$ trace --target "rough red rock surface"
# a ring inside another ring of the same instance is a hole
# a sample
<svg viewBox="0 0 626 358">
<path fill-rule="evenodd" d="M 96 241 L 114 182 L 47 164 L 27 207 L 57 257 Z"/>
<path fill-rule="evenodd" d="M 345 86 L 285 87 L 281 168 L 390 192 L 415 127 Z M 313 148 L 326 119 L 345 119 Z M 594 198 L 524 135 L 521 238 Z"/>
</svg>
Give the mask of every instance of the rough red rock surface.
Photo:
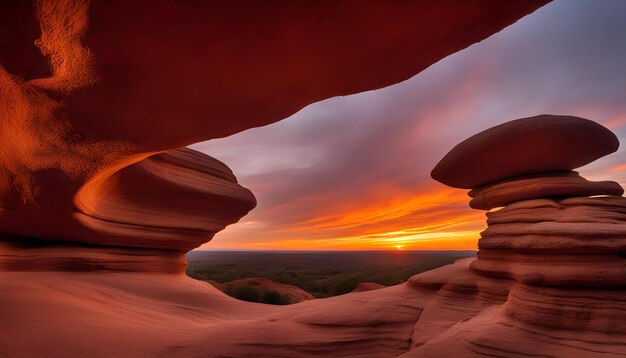
<svg viewBox="0 0 626 358">
<path fill-rule="evenodd" d="M 471 197 L 470 208 L 488 210 L 522 200 L 551 197 L 558 198 L 605 195 L 614 196 L 620 196 L 624 193 L 624 189 L 617 182 L 611 181 L 594 182 L 586 180 L 575 172 L 558 172 L 510 179 L 479 187 L 472 190 L 467 194 Z"/>
<path fill-rule="evenodd" d="M 620 142 L 612 132 L 595 122 L 574 116 L 551 115 L 544 114 L 538 116 L 513 120 L 486 130 L 467 139 L 456 146 L 435 166 L 431 173 L 432 178 L 449 186 L 460 188 L 473 188 L 515 177 L 543 173 L 572 170 L 582 166 L 617 150 Z"/>
<path fill-rule="evenodd" d="M 500 3 L 487 0 L 447 1 L 432 3 L 394 1 L 280 2 L 231 1 L 185 2 L 158 0 L 146 4 L 126 1 L 38 0 L 32 3 L 14 0 L 0 4 L 0 142 L 0 232 L 30 236 L 53 242 L 160 249 L 184 252 L 210 240 L 214 233 L 235 222 L 255 206 L 252 193 L 238 185 L 229 169 L 212 158 L 184 149 L 186 145 L 231 134 L 284 119 L 309 104 L 326 98 L 380 88 L 405 80 L 443 58 L 493 34 L 548 2 L 539 0 Z"/>
<path fill-rule="evenodd" d="M 626 356 L 626 198 L 622 197 L 623 189 L 614 182 L 589 182 L 574 172 L 556 173 L 552 170 L 572 169 L 617 148 L 618 144 L 611 141 L 612 135 L 608 130 L 590 121 L 579 118 L 560 119 L 553 117 L 541 116 L 509 122 L 481 133 L 461 143 L 438 164 L 433 176 L 448 184 L 463 187 L 491 183 L 472 189 L 473 207 L 487 209 L 504 205 L 500 210 L 487 213 L 487 229 L 480 234 L 478 257 L 469 264 L 474 279 L 456 272 L 448 274 L 466 285 L 466 292 L 471 292 L 469 282 L 488 282 L 508 289 L 503 304 L 484 305 L 470 317 L 457 314 L 453 326 L 402 356 L 411 357 L 461 356 L 512 356 L 601 357 Z M 408 282 L 414 286 L 445 288 L 434 274 L 436 270 L 413 278 Z M 478 166 L 460 181 L 451 181 L 467 163 L 479 164 L 477 155 L 486 155 Z M 526 137 L 532 145 L 528 155 L 513 155 Z M 490 168 L 500 162 L 510 140 L 508 166 Z M 576 145 L 588 151 L 588 156 L 578 157 Z M 556 167 L 555 157 L 563 156 L 563 165 Z M 535 174 L 531 177 L 517 177 L 523 174 Z M 459 158 L 464 159 L 463 163 L 454 161 Z M 440 269 L 451 271 L 453 267 Z"/>
</svg>

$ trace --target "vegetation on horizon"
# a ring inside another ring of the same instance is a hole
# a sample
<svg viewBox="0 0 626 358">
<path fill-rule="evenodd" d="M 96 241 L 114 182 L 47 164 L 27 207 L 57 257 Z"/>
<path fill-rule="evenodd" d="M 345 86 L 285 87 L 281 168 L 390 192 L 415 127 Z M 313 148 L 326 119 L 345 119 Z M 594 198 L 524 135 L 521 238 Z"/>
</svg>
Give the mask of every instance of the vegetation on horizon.
<svg viewBox="0 0 626 358">
<path fill-rule="evenodd" d="M 451 263 L 461 258 L 475 255 L 475 251 L 441 251 L 339 252 L 300 252 L 296 253 L 284 252 L 228 252 L 192 251 L 188 256 L 187 274 L 191 277 L 208 282 L 213 281 L 222 284 L 236 280 L 248 278 L 266 278 L 279 283 L 296 286 L 320 298 L 330 297 L 350 292 L 363 282 L 372 282 L 388 286 L 403 283 L 416 274 Z M 229 289 L 226 284 L 225 293 L 242 300 L 275 304 L 289 304 L 288 297 L 279 298 L 274 295 L 262 295 L 254 287 Z"/>
<path fill-rule="evenodd" d="M 284 305 L 292 303 L 290 297 L 286 294 L 284 295 L 274 290 L 270 290 L 266 292 L 262 293 L 252 285 L 247 285 L 235 287 L 230 285 L 226 285 L 224 292 L 230 296 L 244 301 L 278 305 Z"/>
</svg>

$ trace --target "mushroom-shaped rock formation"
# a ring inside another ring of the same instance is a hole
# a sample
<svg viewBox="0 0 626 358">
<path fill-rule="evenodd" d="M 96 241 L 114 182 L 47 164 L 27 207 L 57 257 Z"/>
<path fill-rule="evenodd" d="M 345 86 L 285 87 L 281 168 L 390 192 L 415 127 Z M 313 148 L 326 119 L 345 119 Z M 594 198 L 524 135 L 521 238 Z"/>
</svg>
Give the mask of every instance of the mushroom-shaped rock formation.
<svg viewBox="0 0 626 358">
<path fill-rule="evenodd" d="M 485 309 L 448 331 L 406 355 L 412 357 L 435 356 L 442 352 L 452 355 L 494 354 L 498 351 L 508 356 L 542 354 L 554 356 L 626 356 L 626 198 L 622 197 L 623 189 L 615 182 L 589 182 L 570 170 L 617 150 L 619 143 L 610 131 L 596 123 L 582 118 L 543 115 L 537 117 L 518 119 L 484 131 L 461 143 L 445 156 L 433 171 L 432 176 L 448 185 L 466 188 L 476 187 L 470 192 L 472 207 L 486 209 L 504 206 L 498 210 L 487 213 L 488 228 L 480 234 L 478 257 L 470 263 L 471 273 L 465 272 L 465 279 L 457 273 L 455 280 L 444 280 L 445 287 L 469 286 L 470 282 L 483 282 L 477 292 L 494 291 L 494 287 L 506 288 L 508 295 L 500 309 Z M 412 278 L 410 283 L 417 287 L 431 287 L 437 283 L 427 273 Z M 569 348 L 555 348 L 564 341 L 577 342 Z M 541 344 L 534 345 L 540 334 L 548 334 L 552 338 L 543 339 Z M 612 345 L 610 349 L 598 348 L 597 342 Z M 464 314 L 456 314 L 453 323 L 460 322 Z"/>
<path fill-rule="evenodd" d="M 435 180 L 450 186 L 460 188 L 473 188 L 515 177 L 529 175 L 571 170 L 580 167 L 617 150 L 619 146 L 619 142 L 615 134 L 597 123 L 581 118 L 570 116 L 539 115 L 534 117 L 518 119 L 490 128 L 467 139 L 453 148 L 433 169 L 431 175 Z"/>
<path fill-rule="evenodd" d="M 471 197 L 470 206 L 475 209 L 489 210 L 497 207 L 501 207 L 517 201 L 550 197 L 570 197 L 604 195 L 621 196 L 625 190 L 617 183 L 612 181 L 592 182 L 583 178 L 575 172 L 548 173 L 510 179 L 479 187 L 472 190 L 467 194 Z"/>
</svg>

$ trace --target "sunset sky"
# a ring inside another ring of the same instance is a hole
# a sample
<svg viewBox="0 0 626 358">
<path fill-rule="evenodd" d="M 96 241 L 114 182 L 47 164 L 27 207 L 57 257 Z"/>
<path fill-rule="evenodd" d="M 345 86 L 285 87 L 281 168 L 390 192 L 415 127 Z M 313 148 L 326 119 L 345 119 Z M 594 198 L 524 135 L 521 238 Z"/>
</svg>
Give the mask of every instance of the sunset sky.
<svg viewBox="0 0 626 358">
<path fill-rule="evenodd" d="M 221 249 L 323 250 L 329 249 L 475 249 L 479 234 L 485 227 L 484 212 L 470 209 L 466 191 L 449 188 L 431 179 L 429 173 L 436 163 L 457 143 L 480 131 L 512 119 L 545 113 L 574 115 L 598 121 L 615 132 L 623 143 L 619 151 L 579 170 L 582 175 L 593 180 L 616 180 L 626 187 L 626 43 L 622 40 L 626 29 L 626 1 L 615 0 L 593 1 L 557 0 L 491 37 L 443 60 L 407 81 L 381 90 L 330 99 L 309 106 L 286 120 L 266 127 L 248 130 L 228 138 L 196 144 L 192 147 L 225 162 L 232 169 L 242 185 L 253 191 L 259 206 L 238 223 L 221 232 L 202 248 Z"/>
</svg>

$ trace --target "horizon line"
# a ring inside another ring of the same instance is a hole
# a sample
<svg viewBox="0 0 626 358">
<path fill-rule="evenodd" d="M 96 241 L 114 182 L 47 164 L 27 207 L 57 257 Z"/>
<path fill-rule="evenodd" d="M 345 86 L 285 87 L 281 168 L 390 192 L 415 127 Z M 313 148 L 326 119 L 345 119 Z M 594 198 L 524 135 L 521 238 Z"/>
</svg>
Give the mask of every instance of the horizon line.
<svg viewBox="0 0 626 358">
<path fill-rule="evenodd" d="M 234 249 L 222 248 L 216 249 L 197 248 L 188 252 L 199 251 L 217 252 L 226 251 L 232 251 L 239 252 L 243 251 L 252 252 L 317 252 L 341 252 L 352 251 L 356 252 L 371 251 L 389 251 L 393 252 L 422 251 L 473 251 L 477 252 L 479 249 L 243 249 L 245 248 L 238 249 L 232 248 Z"/>
</svg>

